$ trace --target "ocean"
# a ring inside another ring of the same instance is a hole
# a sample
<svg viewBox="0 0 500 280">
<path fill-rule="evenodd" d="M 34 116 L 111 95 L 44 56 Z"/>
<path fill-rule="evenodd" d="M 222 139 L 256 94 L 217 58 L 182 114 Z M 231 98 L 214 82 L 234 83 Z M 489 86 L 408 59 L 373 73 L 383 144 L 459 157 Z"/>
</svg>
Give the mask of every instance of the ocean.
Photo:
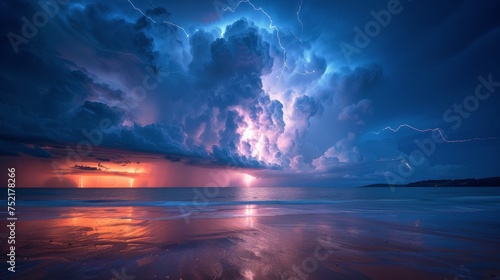
<svg viewBox="0 0 500 280">
<path fill-rule="evenodd" d="M 155 188 L 91 189 L 16 189 L 16 273 L 7 279 L 127 279 L 122 273 L 138 279 L 372 279 L 499 279 L 500 273 L 499 237 L 500 233 L 500 187 L 456 187 L 284 188 Z M 2 249 L 8 244 L 2 239 Z"/>
<path fill-rule="evenodd" d="M 16 189 L 18 214 L 26 219 L 39 218 L 52 218 L 43 212 L 31 213 L 23 210 L 32 207 L 66 207 L 70 208 L 79 207 L 83 208 L 98 207 L 151 207 L 150 211 L 164 214 L 160 218 L 169 219 L 182 218 L 187 212 L 192 219 L 238 217 L 244 215 L 236 211 L 243 206 L 254 206 L 259 209 L 251 215 L 260 216 L 276 216 L 294 214 L 311 214 L 340 213 L 372 217 L 421 215 L 441 213 L 443 215 L 480 213 L 482 219 L 494 218 L 500 212 L 500 188 L 492 187 L 449 187 L 443 188 L 421 187 L 403 187 L 397 188 L 381 187 L 359 188 L 302 188 L 294 187 L 288 188 L 280 187 L 266 188 L 262 187 L 254 188 L 122 188 L 92 189 Z M 146 219 L 148 218 L 135 216 L 131 219 Z"/>
</svg>

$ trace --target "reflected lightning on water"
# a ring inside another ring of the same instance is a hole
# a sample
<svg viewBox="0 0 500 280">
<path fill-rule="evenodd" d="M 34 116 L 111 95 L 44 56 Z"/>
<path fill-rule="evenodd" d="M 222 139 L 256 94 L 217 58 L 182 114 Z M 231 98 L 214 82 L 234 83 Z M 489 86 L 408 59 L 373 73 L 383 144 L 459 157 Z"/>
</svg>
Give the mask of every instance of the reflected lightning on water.
<svg viewBox="0 0 500 280">
<path fill-rule="evenodd" d="M 245 211 L 246 221 L 249 226 L 250 224 L 250 227 L 253 227 L 253 211 L 254 213 L 253 205 L 246 205 Z"/>
</svg>

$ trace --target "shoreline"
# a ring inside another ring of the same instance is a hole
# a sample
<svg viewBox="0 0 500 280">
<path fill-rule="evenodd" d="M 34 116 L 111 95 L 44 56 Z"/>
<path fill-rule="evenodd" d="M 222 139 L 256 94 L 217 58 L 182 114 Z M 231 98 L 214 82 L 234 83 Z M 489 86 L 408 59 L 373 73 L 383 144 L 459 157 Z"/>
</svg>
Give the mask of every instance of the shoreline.
<svg viewBox="0 0 500 280">
<path fill-rule="evenodd" d="M 171 220 L 154 220 L 155 212 L 149 212 L 148 208 L 132 207 L 126 211 L 113 212 L 101 207 L 89 207 L 72 212 L 71 208 L 60 208 L 59 212 L 67 211 L 64 218 L 27 220 L 19 224 L 18 232 L 19 258 L 14 279 L 21 279 L 37 273 L 37 278 L 54 279 L 118 279 L 115 274 L 122 275 L 122 271 L 138 279 L 403 279 L 440 279 L 475 279 L 487 276 L 495 280 L 500 271 L 494 264 L 500 262 L 495 249 L 488 243 L 491 236 L 476 236 L 471 228 L 464 227 L 471 234 L 456 234 L 435 230 L 439 225 L 434 222 L 425 227 L 423 222 L 406 221 L 410 216 L 406 214 L 395 220 L 389 216 L 383 220 L 349 214 L 323 214 L 256 217 L 250 215 L 245 218 L 192 219 L 187 224 L 183 219 Z M 135 214 L 150 215 L 150 220 L 133 219 Z M 439 239 L 449 247 L 435 244 Z M 431 222 L 438 216 L 426 218 Z"/>
</svg>

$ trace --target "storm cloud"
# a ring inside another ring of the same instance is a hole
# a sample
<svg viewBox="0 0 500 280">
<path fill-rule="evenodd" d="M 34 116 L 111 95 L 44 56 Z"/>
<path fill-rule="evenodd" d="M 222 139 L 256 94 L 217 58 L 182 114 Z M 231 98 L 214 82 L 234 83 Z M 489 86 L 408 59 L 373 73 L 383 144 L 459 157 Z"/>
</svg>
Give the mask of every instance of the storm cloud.
<svg viewBox="0 0 500 280">
<path fill-rule="evenodd" d="M 497 118 L 498 98 L 491 97 L 485 105 L 458 130 L 450 130 L 442 118 L 442 112 L 474 91 L 477 76 L 491 73 L 498 80 L 498 55 L 483 57 L 480 53 L 491 53 L 491 46 L 498 46 L 499 22 L 490 11 L 498 9 L 498 3 L 483 4 L 476 7 L 466 0 L 449 11 L 444 3 L 429 13 L 424 4 L 414 3 L 403 11 L 409 19 L 398 18 L 401 28 L 390 25 L 350 62 L 346 61 L 338 47 L 341 42 L 352 40 L 354 27 L 365 23 L 370 12 L 386 2 L 381 1 L 360 5 L 331 2 L 304 2 L 298 14 L 299 2 L 267 3 L 257 10 L 244 3 L 234 12 L 218 11 L 204 2 L 194 5 L 188 14 L 176 4 L 157 6 L 144 2 L 132 7 L 128 1 L 109 3 L 78 1 L 58 5 L 58 9 L 32 37 L 12 43 L 13 36 L 25 36 L 26 22 L 32 24 L 34 13 L 45 10 L 38 3 L 27 1 L 10 1 L 2 4 L 0 29 L 6 37 L 1 42 L 0 86 L 2 90 L 0 106 L 0 139 L 2 156 L 63 160 L 67 149 L 87 149 L 86 157 L 98 162 L 128 158 L 127 154 L 152 154 L 166 161 L 192 166 L 221 168 L 229 165 L 252 171 L 262 178 L 286 177 L 293 173 L 308 178 L 332 178 L 382 181 L 418 148 L 415 143 L 430 136 L 417 130 L 381 131 L 385 127 L 411 122 L 415 127 L 448 129 L 451 138 L 464 139 L 499 136 L 498 127 L 485 120 Z M 491 166 L 481 171 L 467 163 L 472 157 L 445 156 L 457 150 L 458 144 L 436 146 L 436 152 L 426 158 L 415 174 L 419 179 L 438 172 L 459 176 L 458 170 L 470 170 L 469 175 L 492 174 Z M 490 158 L 499 153 L 496 143 L 468 141 L 461 146 L 479 150 Z M 468 10 L 485 13 L 483 23 L 467 27 L 456 20 Z M 453 38 L 440 45 L 433 44 L 444 32 Z M 429 15 L 418 27 L 411 19 L 422 14 Z M 470 31 L 464 38 L 456 35 L 466 29 Z M 466 62 L 472 69 L 463 69 Z"/>
</svg>

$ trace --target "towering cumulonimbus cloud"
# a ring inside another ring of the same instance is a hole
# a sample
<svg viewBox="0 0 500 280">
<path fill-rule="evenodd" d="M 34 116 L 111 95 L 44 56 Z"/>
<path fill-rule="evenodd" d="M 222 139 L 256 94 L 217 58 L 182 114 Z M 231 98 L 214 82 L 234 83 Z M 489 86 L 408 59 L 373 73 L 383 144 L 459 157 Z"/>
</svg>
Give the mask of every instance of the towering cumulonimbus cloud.
<svg viewBox="0 0 500 280">
<path fill-rule="evenodd" d="M 194 164 L 210 164 L 223 165 L 231 163 L 241 167 L 301 170 L 310 171 L 315 168 L 311 157 L 302 155 L 302 140 L 306 137 L 312 118 L 321 116 L 328 105 L 346 106 L 343 100 L 355 103 L 355 94 L 367 84 L 373 83 L 379 78 L 381 69 L 374 67 L 335 71 L 323 56 L 308 42 L 299 40 L 295 36 L 257 25 L 251 20 L 242 17 L 224 26 L 200 27 L 187 36 L 186 30 L 170 22 L 171 14 L 164 8 L 147 9 L 137 18 L 121 16 L 112 4 L 88 3 L 84 5 L 71 4 L 62 8 L 58 25 L 52 24 L 46 28 L 54 32 L 52 45 L 36 41 L 21 50 L 21 55 L 7 59 L 3 71 L 10 74 L 2 77 L 2 86 L 13 95 L 7 96 L 7 104 L 21 104 L 18 108 L 8 105 L 2 112 L 6 121 L 16 116 L 20 122 L 17 127 L 6 127 L 4 134 L 26 143 L 33 144 L 17 128 L 33 126 L 33 122 L 44 129 L 32 130 L 32 134 L 45 143 L 76 143 L 83 138 L 82 132 L 97 129 L 102 119 L 110 119 L 110 128 L 103 135 L 99 145 L 133 151 L 164 154 L 166 159 Z M 44 80 L 35 85 L 11 82 L 26 79 L 26 72 L 16 71 L 20 64 L 32 69 L 33 77 L 44 76 Z M 22 118 L 28 114 L 35 114 L 34 118 Z M 59 52 L 54 51 L 54 45 L 58 46 Z"/>
<path fill-rule="evenodd" d="M 193 139 L 196 144 L 214 145 L 227 150 L 228 153 L 259 161 L 265 165 L 272 164 L 277 164 L 281 162 L 281 153 L 275 144 L 280 135 L 284 132 L 283 105 L 277 100 L 271 99 L 268 93 L 263 90 L 261 76 L 270 72 L 273 65 L 273 59 L 270 55 L 270 44 L 262 39 L 258 28 L 251 22 L 245 19 L 241 19 L 228 26 L 222 38 L 215 38 L 205 31 L 201 30 L 195 33 L 190 40 L 191 51 L 193 59 L 190 63 L 190 69 L 196 93 L 186 96 L 185 101 L 191 109 L 188 113 L 181 110 L 179 118 L 184 121 L 187 137 Z M 221 154 L 213 151 L 216 156 Z"/>
<path fill-rule="evenodd" d="M 45 9 L 36 1 L 5 1 L 0 12 L 0 34 L 6 35 L 0 42 L 0 155 L 52 169 L 53 163 L 64 173 L 83 172 L 77 166 L 99 167 L 103 160 L 143 162 L 126 168 L 147 171 L 146 164 L 159 179 L 151 184 L 159 186 L 167 182 L 182 185 L 185 181 L 172 181 L 163 171 L 205 174 L 197 179 L 208 178 L 211 170 L 231 166 L 242 167 L 236 174 L 247 172 L 271 183 L 284 184 L 317 179 L 325 183 L 332 178 L 359 178 L 358 182 L 382 182 L 387 175 L 408 167 L 411 155 L 420 152 L 427 156 L 419 166 L 412 166 L 412 180 L 428 178 L 437 173 L 461 176 L 465 165 L 469 176 L 498 174 L 492 162 L 497 158 L 498 125 L 491 119 L 496 119 L 495 94 L 490 94 L 487 102 L 478 99 L 479 108 L 466 118 L 455 112 L 480 85 L 486 93 L 498 79 L 498 57 L 492 56 L 498 43 L 498 2 L 479 5 L 470 0 L 451 5 L 436 5 L 431 11 L 426 4 L 411 3 L 412 8 L 405 9 L 409 16 L 392 18 L 399 23 L 383 29 L 380 36 L 370 37 L 370 43 L 346 59 L 340 45 L 358 40 L 354 27 L 363 27 L 372 9 L 382 9 L 387 3 L 378 0 L 362 6 L 345 1 L 300 2 L 280 1 L 240 1 L 234 6 L 212 5 L 211 1 L 194 1 L 162 4 L 149 1 L 48 1 L 59 6 L 47 16 L 47 23 L 39 24 Z M 446 144 L 432 146 L 433 154 L 421 146 L 436 131 L 446 134 Z M 467 25 L 461 20 L 465 14 L 477 20 L 475 25 Z M 467 149 L 478 150 L 477 157 L 459 152 Z M 454 36 L 464 28 L 470 31 L 468 36 Z M 427 42 L 409 34 L 426 34 Z M 425 14 L 418 24 L 408 19 Z M 447 41 L 439 40 L 446 33 L 454 38 Z"/>
</svg>

